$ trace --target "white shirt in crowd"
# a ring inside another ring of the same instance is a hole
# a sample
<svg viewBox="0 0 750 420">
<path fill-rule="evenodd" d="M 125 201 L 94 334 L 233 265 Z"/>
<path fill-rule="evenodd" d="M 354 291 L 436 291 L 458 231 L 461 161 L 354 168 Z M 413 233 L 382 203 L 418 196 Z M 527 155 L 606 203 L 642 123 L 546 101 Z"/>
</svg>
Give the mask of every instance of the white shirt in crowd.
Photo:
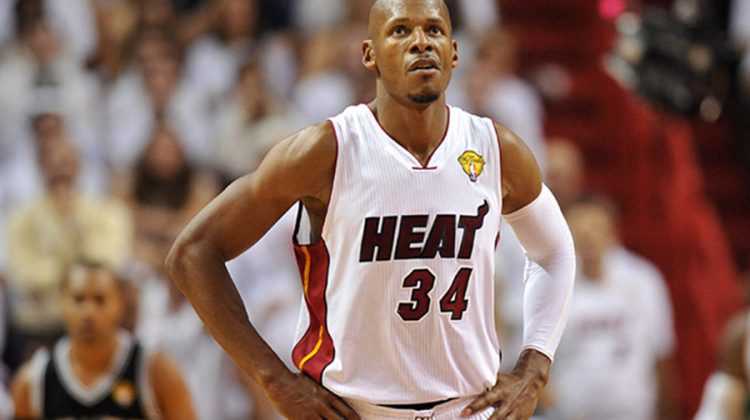
<svg viewBox="0 0 750 420">
<path fill-rule="evenodd" d="M 44 5 L 45 11 L 55 31 L 60 34 L 76 60 L 82 63 L 96 50 L 98 42 L 96 23 L 92 3 L 88 0 L 69 0 L 61 1 L 45 0 Z M 0 47 L 10 43 L 15 39 L 16 31 L 13 8 L 17 0 L 0 0 Z"/>
<path fill-rule="evenodd" d="M 187 53 L 185 63 L 185 73 L 187 80 L 211 99 L 212 103 L 216 104 L 230 96 L 232 90 L 236 83 L 239 69 L 249 50 L 250 46 L 242 42 L 228 45 L 216 37 L 212 36 L 204 36 L 190 46 Z"/>
<path fill-rule="evenodd" d="M 141 77 L 137 72 L 132 71 L 124 74 L 115 83 L 109 93 L 106 104 L 107 122 L 108 156 L 117 168 L 128 168 L 136 161 L 144 150 L 156 125 L 152 104 Z M 177 134 L 189 160 L 200 164 L 208 162 L 211 152 L 211 135 L 213 131 L 213 116 L 207 99 L 199 89 L 183 78 L 179 83 L 167 107 L 166 121 Z"/>
<path fill-rule="evenodd" d="M 238 381 L 231 362 L 221 348 L 208 333 L 190 304 L 186 300 L 176 309 L 169 309 L 169 293 L 166 283 L 170 280 L 151 277 L 141 286 L 140 299 L 139 321 L 136 334 L 146 348 L 161 350 L 172 356 L 179 366 L 189 390 L 198 419 L 207 420 L 218 418 L 231 420 L 248 418 L 251 408 L 248 396 Z"/>
<path fill-rule="evenodd" d="M 655 363 L 671 354 L 675 346 L 675 342 L 669 298 L 660 274 L 651 264 L 619 247 L 606 257 L 604 279 L 595 281 L 579 276 L 571 305 L 570 317 L 557 354 L 551 377 L 550 388 L 556 402 L 554 418 L 565 419 L 647 420 L 655 417 L 657 390 Z"/>
</svg>

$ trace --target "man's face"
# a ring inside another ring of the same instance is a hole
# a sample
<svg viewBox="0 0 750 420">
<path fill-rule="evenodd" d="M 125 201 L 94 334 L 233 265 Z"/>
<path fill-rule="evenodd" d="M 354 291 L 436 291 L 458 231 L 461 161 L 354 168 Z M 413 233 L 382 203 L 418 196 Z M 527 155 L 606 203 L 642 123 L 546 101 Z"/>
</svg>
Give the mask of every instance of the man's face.
<svg viewBox="0 0 750 420">
<path fill-rule="evenodd" d="M 61 49 L 61 42 L 59 38 L 54 32 L 50 24 L 46 21 L 40 20 L 34 24 L 28 33 L 25 37 L 25 43 L 36 61 L 43 65 L 47 65 L 60 55 Z"/>
<path fill-rule="evenodd" d="M 447 9 L 442 0 L 386 0 L 380 2 L 373 8 L 370 20 L 370 39 L 363 43 L 363 63 L 369 69 L 375 72 L 386 91 L 392 96 L 403 103 L 426 105 L 438 99 L 446 89 L 451 78 L 452 70 L 458 63 L 456 44 L 451 38 L 451 26 Z"/>
<path fill-rule="evenodd" d="M 79 157 L 75 148 L 68 139 L 59 136 L 48 139 L 40 144 L 40 162 L 42 172 L 49 190 L 54 190 L 58 188 L 68 188 L 74 185 L 78 175 L 79 169 Z"/>
<path fill-rule="evenodd" d="M 87 343 L 95 343 L 117 330 L 122 313 L 122 300 L 117 282 L 112 273 L 105 270 L 85 267 L 74 267 L 61 294 L 61 305 L 62 313 L 68 334 L 72 340 Z"/>
<path fill-rule="evenodd" d="M 574 201 L 581 193 L 583 181 L 583 161 L 579 150 L 570 141 L 562 139 L 553 139 L 547 142 L 547 149 L 545 182 L 553 192 L 564 209 Z"/>
<path fill-rule="evenodd" d="M 571 231 L 574 239 L 577 252 L 583 265 L 601 263 L 603 256 L 611 247 L 615 240 L 615 227 L 611 217 L 606 210 L 595 204 L 578 204 L 572 206 L 566 214 Z"/>
</svg>

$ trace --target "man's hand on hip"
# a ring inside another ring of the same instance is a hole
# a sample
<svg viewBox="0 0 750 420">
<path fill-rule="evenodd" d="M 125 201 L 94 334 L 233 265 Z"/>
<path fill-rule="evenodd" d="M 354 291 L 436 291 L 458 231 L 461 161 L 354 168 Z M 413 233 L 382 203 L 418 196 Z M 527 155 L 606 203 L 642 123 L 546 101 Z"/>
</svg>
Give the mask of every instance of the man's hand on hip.
<svg viewBox="0 0 750 420">
<path fill-rule="evenodd" d="M 466 417 L 490 407 L 497 408 L 489 420 L 496 420 L 503 419 L 516 420 L 529 419 L 534 412 L 548 378 L 551 362 L 548 357 L 533 349 L 528 349 L 523 351 L 513 371 L 508 373 L 498 373 L 496 384 L 469 404 L 466 409 L 462 412 L 462 416 Z"/>
<path fill-rule="evenodd" d="M 302 373 L 296 374 L 289 372 L 265 385 L 265 391 L 280 414 L 289 419 L 340 419 L 355 420 L 360 418 L 356 412 L 344 401 Z"/>
</svg>

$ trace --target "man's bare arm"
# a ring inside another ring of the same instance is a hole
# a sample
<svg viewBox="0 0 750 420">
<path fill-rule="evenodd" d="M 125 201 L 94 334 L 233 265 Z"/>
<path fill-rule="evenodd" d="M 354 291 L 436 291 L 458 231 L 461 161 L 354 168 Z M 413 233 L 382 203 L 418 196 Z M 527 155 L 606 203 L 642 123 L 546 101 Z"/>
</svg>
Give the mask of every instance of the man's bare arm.
<svg viewBox="0 0 750 420">
<path fill-rule="evenodd" d="M 283 414 L 293 417 L 310 415 L 310 409 L 302 410 L 302 406 L 313 404 L 323 415 L 336 416 L 336 411 L 351 416 L 353 412 L 342 402 L 308 379 L 292 374 L 259 335 L 249 321 L 244 304 L 225 266 L 225 262 L 237 256 L 257 242 L 294 203 L 301 199 L 314 207 L 325 206 L 330 194 L 336 155 L 336 141 L 332 126 L 327 123 L 311 127 L 285 140 L 272 149 L 260 165 L 257 171 L 234 182 L 195 217 L 178 237 L 166 260 L 167 269 L 175 283 L 191 303 L 209 331 L 241 369 L 262 386 Z"/>
<path fill-rule="evenodd" d="M 39 417 L 42 413 L 36 413 L 32 407 L 31 398 L 31 372 L 28 363 L 21 367 L 11 383 L 10 392 L 14 407 L 14 416 L 17 418 L 34 418 Z"/>
<path fill-rule="evenodd" d="M 190 397 L 189 391 L 177 364 L 163 353 L 157 352 L 151 356 L 149 363 L 149 377 L 153 390 L 156 401 L 155 401 L 162 417 L 166 420 L 191 420 L 196 418 L 193 404 Z"/>
<path fill-rule="evenodd" d="M 502 171 L 503 214 L 510 214 L 526 206 L 539 196 L 542 186 L 542 177 L 537 163 L 531 151 L 517 135 L 503 126 L 496 124 L 495 128 L 500 143 Z"/>
</svg>

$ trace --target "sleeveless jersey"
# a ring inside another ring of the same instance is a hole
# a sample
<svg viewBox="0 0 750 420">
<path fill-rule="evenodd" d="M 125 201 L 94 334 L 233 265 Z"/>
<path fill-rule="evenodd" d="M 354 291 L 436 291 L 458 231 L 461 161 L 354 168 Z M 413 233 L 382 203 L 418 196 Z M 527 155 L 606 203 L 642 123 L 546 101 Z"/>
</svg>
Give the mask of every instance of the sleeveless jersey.
<svg viewBox="0 0 750 420">
<path fill-rule="evenodd" d="M 449 121 L 444 137 L 425 166 L 385 132 L 367 105 L 357 105 L 329 120 L 335 130 L 338 146 L 331 196 L 319 241 L 309 244 L 309 220 L 301 204 L 295 240 L 295 251 L 303 282 L 304 298 L 292 360 L 298 368 L 340 396 L 381 404 L 410 404 L 478 394 L 495 383 L 500 360 L 494 321 L 494 251 L 497 243 L 501 214 L 500 154 L 496 130 L 491 120 L 477 117 L 455 107 L 448 107 Z"/>
<path fill-rule="evenodd" d="M 70 343 L 66 337 L 55 344 L 51 353 L 45 349 L 39 351 L 32 361 L 32 371 L 36 371 L 35 378 L 32 384 L 32 403 L 43 418 L 107 418 L 140 419 L 154 417 L 154 410 L 146 366 L 148 358 L 142 347 L 123 331 L 118 337 L 118 345 L 111 371 L 90 388 L 82 385 L 75 376 L 69 360 Z"/>
</svg>

